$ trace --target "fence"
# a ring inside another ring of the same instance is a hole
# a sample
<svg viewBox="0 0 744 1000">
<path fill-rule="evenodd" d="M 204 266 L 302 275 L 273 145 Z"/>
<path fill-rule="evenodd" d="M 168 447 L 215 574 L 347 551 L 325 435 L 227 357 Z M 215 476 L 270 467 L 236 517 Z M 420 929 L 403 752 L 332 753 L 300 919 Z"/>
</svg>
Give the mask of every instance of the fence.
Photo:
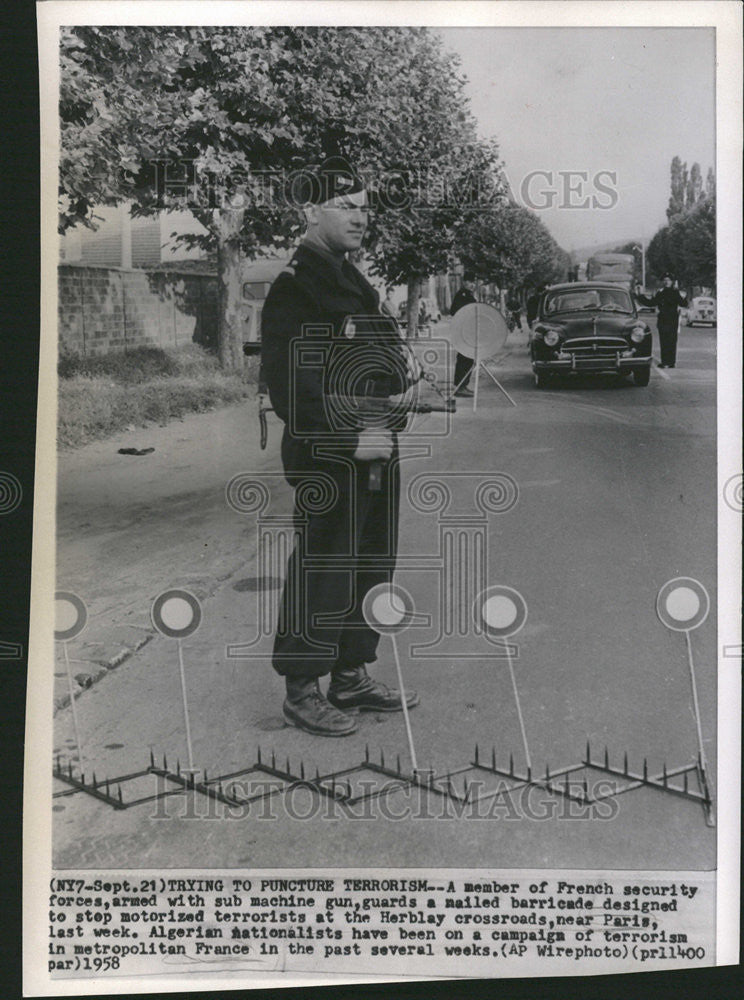
<svg viewBox="0 0 744 1000">
<path fill-rule="evenodd" d="M 162 271 L 133 270 L 85 265 L 64 264 L 59 266 L 58 300 L 59 350 L 88 356 L 127 350 L 141 346 L 172 347 L 195 342 L 207 348 L 215 348 L 217 339 L 217 280 L 215 275 L 176 270 Z"/>
</svg>

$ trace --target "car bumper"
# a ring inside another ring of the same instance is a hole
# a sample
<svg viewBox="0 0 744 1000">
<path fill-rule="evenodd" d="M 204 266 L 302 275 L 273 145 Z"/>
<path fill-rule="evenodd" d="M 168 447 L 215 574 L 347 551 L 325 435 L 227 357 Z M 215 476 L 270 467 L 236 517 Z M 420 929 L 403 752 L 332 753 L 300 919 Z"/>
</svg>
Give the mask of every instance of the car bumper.
<svg viewBox="0 0 744 1000">
<path fill-rule="evenodd" d="M 616 356 L 612 358 L 581 357 L 561 358 L 546 360 L 532 360 L 532 367 L 534 372 L 548 372 L 552 371 L 565 373 L 580 372 L 621 372 L 651 366 L 652 356 L 632 356 L 628 357 Z"/>
</svg>

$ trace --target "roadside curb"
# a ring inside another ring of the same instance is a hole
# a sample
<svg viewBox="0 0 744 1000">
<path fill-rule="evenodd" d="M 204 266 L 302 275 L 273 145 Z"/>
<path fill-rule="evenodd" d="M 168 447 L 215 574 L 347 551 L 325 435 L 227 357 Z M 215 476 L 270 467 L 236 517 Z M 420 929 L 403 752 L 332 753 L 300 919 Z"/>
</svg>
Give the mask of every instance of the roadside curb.
<svg viewBox="0 0 744 1000">
<path fill-rule="evenodd" d="M 132 645 L 123 647 L 117 654 L 105 661 L 97 661 L 96 666 L 101 668 L 94 672 L 79 673 L 75 675 L 76 689 L 72 694 L 75 699 L 79 698 L 82 693 L 91 687 L 107 674 L 118 667 L 152 640 L 156 634 L 153 630 L 145 634 Z M 54 714 L 70 705 L 71 700 L 69 691 L 54 699 Z"/>
</svg>

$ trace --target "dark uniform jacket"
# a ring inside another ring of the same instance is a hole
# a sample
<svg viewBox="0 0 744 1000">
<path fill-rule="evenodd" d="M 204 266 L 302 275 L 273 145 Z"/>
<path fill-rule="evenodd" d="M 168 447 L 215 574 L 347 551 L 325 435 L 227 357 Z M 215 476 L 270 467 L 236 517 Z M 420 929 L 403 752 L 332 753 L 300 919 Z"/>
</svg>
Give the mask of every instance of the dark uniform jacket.
<svg viewBox="0 0 744 1000">
<path fill-rule="evenodd" d="M 462 286 L 457 292 L 454 297 L 451 305 L 450 312 L 453 316 L 465 305 L 473 303 L 477 301 L 475 296 L 472 291 Z"/>
<path fill-rule="evenodd" d="M 347 339 L 342 331 L 344 320 L 351 315 L 381 316 L 378 294 L 358 269 L 345 259 L 341 264 L 306 244 L 301 244 L 272 285 L 262 311 L 262 371 L 275 412 L 286 423 L 282 451 L 285 463 L 307 466 L 307 455 L 299 456 L 291 441 L 307 446 L 318 439 L 337 443 L 341 454 L 352 455 L 359 437 L 353 430 L 339 434 L 324 396 L 328 392 L 363 392 L 355 380 L 355 372 L 369 360 L 370 340 L 374 340 L 376 333 Z M 363 394 L 387 396 L 403 392 L 409 384 L 402 374 L 406 369 L 403 346 L 397 335 L 392 340 L 388 333 L 381 336 L 377 358 L 389 356 L 390 364 L 372 364 L 372 387 Z M 319 359 L 317 364 L 297 364 L 297 348 L 292 341 L 318 347 L 313 356 Z M 333 371 L 342 375 L 334 380 Z"/>
<path fill-rule="evenodd" d="M 678 310 L 686 305 L 687 299 L 678 290 L 672 287 L 662 287 L 651 298 L 640 294 L 635 295 L 636 300 L 648 306 L 654 306 L 658 308 L 658 318 L 663 322 L 676 324 L 678 316 Z"/>
</svg>

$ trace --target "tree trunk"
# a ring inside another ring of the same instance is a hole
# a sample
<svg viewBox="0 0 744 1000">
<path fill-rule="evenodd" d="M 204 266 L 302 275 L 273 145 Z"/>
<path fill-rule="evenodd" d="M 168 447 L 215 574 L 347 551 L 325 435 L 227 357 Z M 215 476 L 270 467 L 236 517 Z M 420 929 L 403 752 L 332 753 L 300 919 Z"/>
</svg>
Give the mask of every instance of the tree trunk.
<svg viewBox="0 0 744 1000">
<path fill-rule="evenodd" d="M 419 303 L 421 280 L 420 276 L 417 275 L 409 278 L 407 286 L 407 306 L 406 310 L 407 322 L 407 337 L 412 340 L 417 336 L 418 330 L 418 325 Z"/>
<path fill-rule="evenodd" d="M 220 365 L 225 371 L 242 372 L 244 359 L 243 348 L 242 285 L 241 276 L 240 235 L 243 226 L 244 210 L 228 208 L 214 212 L 217 240 L 218 298 L 218 321 L 217 340 Z"/>
</svg>

